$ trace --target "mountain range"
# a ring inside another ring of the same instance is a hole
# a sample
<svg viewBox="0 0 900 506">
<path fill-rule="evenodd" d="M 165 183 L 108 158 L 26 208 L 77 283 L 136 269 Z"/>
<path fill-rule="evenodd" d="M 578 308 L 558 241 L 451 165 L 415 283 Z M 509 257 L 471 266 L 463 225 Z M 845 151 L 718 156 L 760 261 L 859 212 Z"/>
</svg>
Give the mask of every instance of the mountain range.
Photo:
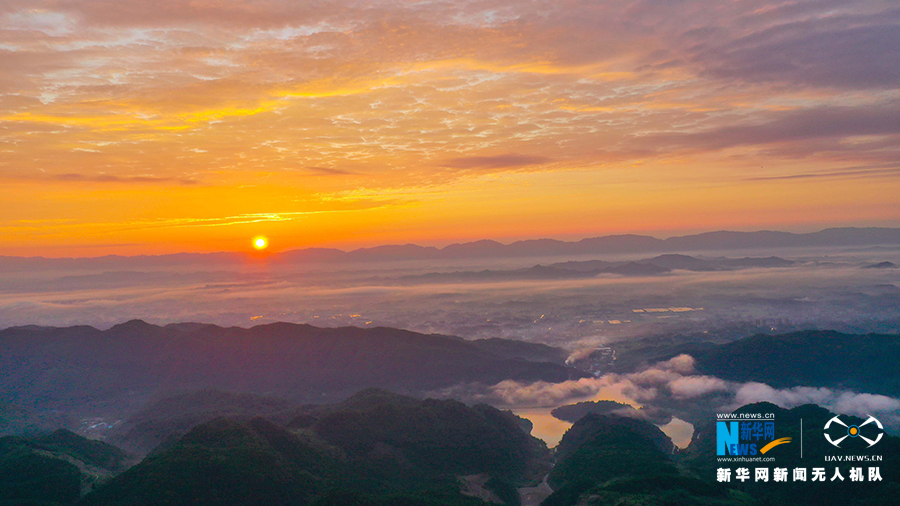
<svg viewBox="0 0 900 506">
<path fill-rule="evenodd" d="M 200 423 L 171 443 L 162 445 L 139 464 L 116 477 L 78 504 L 149 506 L 169 504 L 224 505 L 375 505 L 468 506 L 483 505 L 482 497 L 517 505 L 516 487 L 538 482 L 549 468 L 549 453 L 545 445 L 522 430 L 522 419 L 485 405 L 468 406 L 453 400 L 416 399 L 377 389 L 364 389 L 341 403 L 314 407 L 283 426 L 261 417 L 244 420 L 220 417 Z"/>
<path fill-rule="evenodd" d="M 621 261 L 617 262 L 597 260 L 559 262 L 547 265 L 537 265 L 524 269 L 440 272 L 402 276 L 398 278 L 379 277 L 373 280 L 381 283 L 394 281 L 403 284 L 455 282 L 486 282 L 493 281 L 574 279 L 594 277 L 603 274 L 609 274 L 625 276 L 650 276 L 663 274 L 676 270 L 684 270 L 700 272 L 735 270 L 747 268 L 762 268 L 789 267 L 796 262 L 773 256 L 760 258 L 727 258 L 723 257 L 701 258 L 680 254 L 665 254 L 651 258 L 632 261 Z"/>
<path fill-rule="evenodd" d="M 846 388 L 857 391 L 895 396 L 900 396 L 900 370 L 897 366 L 897 358 L 900 354 L 900 334 L 846 334 L 834 331 L 809 330 L 783 334 L 771 335 L 759 334 L 721 345 L 684 349 L 695 357 L 698 372 L 737 382 L 758 381 L 779 388 L 788 388 L 798 385 L 833 388 Z"/>
<path fill-rule="evenodd" d="M 112 413 L 132 412 L 159 396 L 208 388 L 283 397 L 294 401 L 325 402 L 344 397 L 366 387 L 379 387 L 417 394 L 462 383 L 494 384 L 504 380 L 557 382 L 589 376 L 585 372 L 563 365 L 560 351 L 549 347 L 503 340 L 467 341 L 456 337 L 386 328 L 321 328 L 305 325 L 278 323 L 245 328 L 198 324 L 152 325 L 137 319 L 103 330 L 87 326 L 65 327 L 11 327 L 0 332 L 0 396 L 7 405 L 6 412 L 15 413 L 69 413 L 75 417 L 108 416 Z"/>
<path fill-rule="evenodd" d="M 533 239 L 504 244 L 491 240 L 483 240 L 446 246 L 442 248 L 414 245 L 386 245 L 345 251 L 331 248 L 307 248 L 271 254 L 267 258 L 270 263 L 303 264 L 326 262 L 362 262 L 537 257 L 569 255 L 654 253 L 698 251 L 721 251 L 741 249 L 768 248 L 893 245 L 900 244 L 900 228 L 865 228 L 846 227 L 827 229 L 810 233 L 796 233 L 773 231 L 739 232 L 731 231 L 719 231 L 661 239 L 648 236 L 629 234 L 588 238 L 577 241 L 563 241 L 552 239 Z M 123 269 L 141 267 L 187 265 L 208 265 L 242 263 L 247 259 L 247 254 L 222 252 L 205 254 L 187 253 L 153 256 L 146 255 L 129 257 L 114 255 L 86 258 L 0 257 L 0 269 L 36 268 L 55 269 L 84 268 Z"/>
<path fill-rule="evenodd" d="M 698 426 L 690 446 L 679 451 L 657 425 L 625 415 L 587 413 L 577 419 L 554 450 L 529 435 L 531 425 L 510 413 L 480 404 L 469 406 L 454 400 L 417 399 L 378 389 L 365 389 L 338 403 L 302 407 L 293 418 L 278 421 L 266 416 L 206 418 L 159 445 L 137 464 L 114 446 L 60 430 L 47 435 L 0 438 L 0 505 L 85 506 L 241 505 L 256 506 L 520 506 L 633 505 L 764 506 L 894 505 L 900 488 L 900 438 L 886 434 L 870 449 L 860 441 L 845 442 L 846 448 L 833 448 L 822 436 L 823 426 L 836 414 L 812 404 L 786 409 L 767 403 L 750 404 L 733 411 L 738 414 L 771 413 L 777 437 L 791 439 L 765 456 L 775 458 L 761 467 L 807 468 L 823 466 L 831 477 L 836 467 L 847 478 L 851 467 L 879 467 L 884 480 L 805 482 L 718 482 L 717 468 L 728 468 L 734 476 L 738 467 L 760 467 L 760 463 L 722 462 L 716 456 L 716 424 L 714 416 Z M 849 454 L 883 456 L 871 462 L 839 462 L 825 458 Z M 862 427 L 862 418 L 840 415 L 843 422 Z M 166 405 L 178 411 L 187 406 L 184 399 Z M 222 394 L 211 394 L 211 405 L 222 402 Z M 210 393 L 196 393 L 191 399 L 197 400 Z"/>
</svg>

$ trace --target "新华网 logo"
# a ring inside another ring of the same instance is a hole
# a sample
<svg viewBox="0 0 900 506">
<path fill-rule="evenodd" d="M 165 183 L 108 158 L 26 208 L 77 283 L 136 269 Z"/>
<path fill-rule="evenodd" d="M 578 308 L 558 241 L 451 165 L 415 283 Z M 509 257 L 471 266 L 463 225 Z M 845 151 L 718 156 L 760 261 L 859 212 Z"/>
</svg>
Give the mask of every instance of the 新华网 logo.
<svg viewBox="0 0 900 506">
<path fill-rule="evenodd" d="M 733 421 L 719 421 L 717 423 L 717 456 L 753 456 L 766 453 L 776 446 L 790 442 L 791 438 L 787 437 L 775 439 L 775 422 L 771 420 Z"/>
</svg>

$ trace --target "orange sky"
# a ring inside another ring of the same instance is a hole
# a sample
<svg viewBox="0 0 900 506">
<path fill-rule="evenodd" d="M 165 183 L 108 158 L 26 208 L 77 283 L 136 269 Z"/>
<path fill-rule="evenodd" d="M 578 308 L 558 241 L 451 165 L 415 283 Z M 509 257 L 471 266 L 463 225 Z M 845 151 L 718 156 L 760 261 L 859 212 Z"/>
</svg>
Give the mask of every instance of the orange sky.
<svg viewBox="0 0 900 506">
<path fill-rule="evenodd" d="M 249 250 L 253 236 L 268 235 L 273 251 L 310 246 L 350 247 L 397 242 L 437 244 L 482 238 L 579 237 L 628 232 L 668 235 L 712 229 L 810 230 L 836 225 L 900 226 L 900 51 L 900 13 L 888 2 L 635 1 L 631 2 L 513 1 L 423 2 L 338 1 L 325 3 L 260 1 L 8 0 L 0 9 L 0 254 L 59 256 Z"/>
</svg>

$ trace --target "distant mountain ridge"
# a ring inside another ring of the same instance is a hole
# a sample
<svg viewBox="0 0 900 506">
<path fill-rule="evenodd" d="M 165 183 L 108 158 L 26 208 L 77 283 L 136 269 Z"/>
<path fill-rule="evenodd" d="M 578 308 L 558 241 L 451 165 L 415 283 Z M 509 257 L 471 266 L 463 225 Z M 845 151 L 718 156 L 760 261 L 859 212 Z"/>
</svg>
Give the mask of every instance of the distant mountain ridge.
<svg viewBox="0 0 900 506">
<path fill-rule="evenodd" d="M 279 396 L 294 400 L 321 402 L 338 399 L 365 387 L 376 386 L 414 394 L 463 383 L 493 384 L 507 379 L 556 382 L 585 377 L 589 374 L 551 361 L 530 361 L 517 357 L 545 354 L 549 360 L 558 361 L 552 350 L 502 341 L 472 342 L 456 337 L 387 328 L 322 328 L 299 324 L 277 323 L 246 328 L 195 324 L 153 325 L 136 319 L 102 331 L 88 326 L 66 327 L 14 327 L 0 331 L 0 397 L 16 408 L 31 412 L 51 410 L 78 413 L 127 410 L 162 394 L 211 388 L 237 392 Z"/>
<path fill-rule="evenodd" d="M 686 349 L 695 359 L 698 372 L 733 381 L 759 381 L 778 388 L 787 388 L 798 385 L 833 388 L 842 387 L 859 391 L 896 396 L 900 395 L 900 369 L 895 362 L 900 354 L 900 334 L 848 334 L 832 331 L 807 330 L 784 334 L 772 335 L 759 334 L 721 345 L 700 350 Z"/>
<path fill-rule="evenodd" d="M 712 251 L 761 248 L 843 246 L 900 245 L 900 228 L 872 227 L 867 228 L 843 227 L 826 229 L 810 233 L 797 233 L 774 231 L 739 232 L 731 231 L 718 231 L 660 239 L 649 236 L 626 234 L 587 238 L 577 241 L 563 241 L 552 239 L 535 239 L 518 241 L 508 244 L 487 240 L 453 244 L 440 248 L 410 244 L 377 246 L 346 251 L 332 248 L 311 248 L 292 250 L 273 254 L 268 258 L 273 263 L 314 262 L 377 262 L 382 261 L 533 257 L 568 255 L 681 252 L 703 250 Z M 242 253 L 219 252 L 206 254 L 186 253 L 152 256 L 122 256 L 114 255 L 85 258 L 57 258 L 0 256 L 0 268 L 31 267 L 59 268 L 90 267 L 94 266 L 126 268 L 133 265 L 154 266 L 231 263 L 244 261 L 248 255 Z"/>
<path fill-rule="evenodd" d="M 763 258 L 698 258 L 681 254 L 665 254 L 656 257 L 634 261 L 609 262 L 600 260 L 576 261 L 567 261 L 544 266 L 539 264 L 528 268 L 509 270 L 497 270 L 434 272 L 402 276 L 397 278 L 381 277 L 373 278 L 371 281 L 408 283 L 473 282 L 492 282 L 518 280 L 557 280 L 589 278 L 605 274 L 628 276 L 653 276 L 665 274 L 675 270 L 684 270 L 702 272 L 733 270 L 748 268 L 764 268 L 789 267 L 797 262 L 772 256 Z"/>
</svg>

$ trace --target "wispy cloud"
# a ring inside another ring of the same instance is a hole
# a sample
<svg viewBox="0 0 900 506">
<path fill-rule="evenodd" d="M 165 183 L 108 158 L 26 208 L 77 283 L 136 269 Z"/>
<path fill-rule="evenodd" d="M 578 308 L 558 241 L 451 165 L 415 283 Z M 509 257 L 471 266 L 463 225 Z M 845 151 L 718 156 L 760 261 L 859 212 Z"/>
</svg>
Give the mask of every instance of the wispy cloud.
<svg viewBox="0 0 900 506">
<path fill-rule="evenodd" d="M 841 179 L 858 204 L 880 203 L 858 219 L 884 221 L 889 196 L 873 197 L 869 185 L 878 172 L 849 172 L 843 167 L 895 165 L 900 158 L 898 26 L 900 10 L 878 0 L 772 3 L 761 0 L 722 3 L 716 0 L 607 2 L 534 1 L 412 2 L 338 0 L 327 4 L 262 0 L 238 2 L 172 0 L 159 4 L 125 0 L 8 0 L 0 10 L 0 165 L 3 174 L 43 172 L 55 181 L 220 188 L 202 195 L 217 215 L 232 216 L 227 188 L 258 184 L 261 177 L 304 199 L 303 195 L 377 192 L 387 189 L 435 189 L 453 201 L 459 180 L 481 185 L 468 195 L 497 195 L 483 176 L 524 176 L 501 193 L 513 201 L 538 203 L 521 212 L 557 217 L 543 224 L 544 236 L 584 216 L 613 216 L 612 227 L 667 228 L 675 204 L 685 215 L 691 206 L 707 209 L 728 202 L 734 216 L 760 215 L 734 199 L 686 189 L 717 185 L 779 189 L 803 181 Z M 393 233 L 427 229 L 446 209 L 422 208 L 415 226 L 399 215 L 382 217 Z M 490 221 L 495 232 L 510 222 L 493 208 L 479 217 L 461 217 L 457 228 L 470 230 Z M 804 195 L 803 221 L 820 220 L 827 191 Z M 665 185 L 678 188 L 666 206 L 647 196 Z M 123 216 L 123 204 L 108 201 L 106 215 Z M 21 220 L 34 217 L 25 205 L 10 208 Z M 546 214 L 560 201 L 581 204 Z M 617 198 L 586 198 L 603 193 L 615 187 Z M 36 195 L 44 182 L 36 179 L 26 191 Z"/>
<path fill-rule="evenodd" d="M 311 166 L 305 168 L 316 175 L 334 176 L 351 175 L 354 173 L 347 171 L 334 168 L 324 167 L 320 167 Z"/>
<path fill-rule="evenodd" d="M 900 164 L 891 167 L 871 168 L 864 168 L 816 173 L 794 174 L 787 174 L 771 176 L 762 176 L 747 178 L 748 181 L 770 181 L 800 179 L 831 179 L 854 178 L 869 178 L 900 177 Z"/>
<path fill-rule="evenodd" d="M 108 174 L 103 174 L 89 175 L 74 173 L 66 173 L 64 174 L 54 175 L 49 178 L 56 181 L 73 182 L 89 182 L 112 183 L 135 183 L 144 184 L 175 183 L 183 185 L 194 185 L 199 183 L 191 179 L 149 176 L 120 176 Z"/>
<path fill-rule="evenodd" d="M 257 213 L 209 218 L 183 218 L 159 220 L 152 220 L 129 223 L 123 230 L 135 230 L 161 228 L 206 227 L 218 227 L 273 222 L 287 222 L 303 217 L 326 214 L 347 213 L 357 212 L 364 209 L 371 209 L 371 206 L 351 209 L 339 209 L 276 213 Z M 384 204 L 378 204 L 373 207 L 379 207 Z"/>
<path fill-rule="evenodd" d="M 475 169 L 479 168 L 488 169 L 511 168 L 537 165 L 541 165 L 550 162 L 549 158 L 541 156 L 537 156 L 510 154 L 501 154 L 503 155 L 485 156 L 475 156 L 454 158 L 444 163 L 443 166 L 448 167 L 466 169 Z"/>
</svg>

